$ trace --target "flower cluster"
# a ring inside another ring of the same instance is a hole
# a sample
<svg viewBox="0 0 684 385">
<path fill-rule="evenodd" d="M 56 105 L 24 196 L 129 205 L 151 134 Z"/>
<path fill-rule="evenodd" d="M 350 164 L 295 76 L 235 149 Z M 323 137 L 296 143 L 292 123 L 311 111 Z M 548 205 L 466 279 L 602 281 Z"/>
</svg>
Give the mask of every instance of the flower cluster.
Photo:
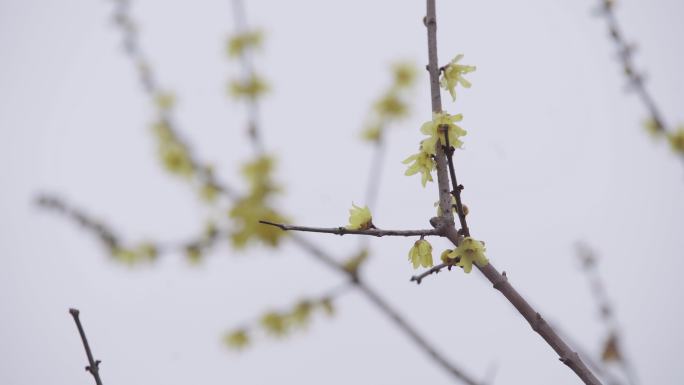
<svg viewBox="0 0 684 385">
<path fill-rule="evenodd" d="M 466 135 L 466 131 L 454 123 L 462 121 L 462 114 L 452 115 L 445 112 L 440 113 L 433 113 L 433 119 L 424 123 L 421 127 L 421 132 L 429 137 L 422 140 L 420 145 L 419 152 L 410 156 L 402 162 L 410 165 L 404 175 L 410 176 L 421 172 L 421 182 L 424 187 L 428 181 L 433 181 L 431 173 L 435 168 L 435 162 L 433 158 L 436 152 L 436 147 L 437 143 L 443 144 L 444 139 L 448 134 L 449 144 L 455 148 L 460 148 L 462 145 L 461 137 Z"/>
<path fill-rule="evenodd" d="M 406 63 L 396 63 L 392 66 L 393 78 L 393 83 L 389 88 L 373 105 L 372 113 L 368 123 L 362 133 L 362 138 L 372 142 L 378 142 L 381 138 L 385 127 L 390 123 L 406 117 L 409 111 L 409 107 L 406 100 L 408 91 L 412 88 L 415 82 L 416 74 L 415 68 L 412 64 Z"/>
<path fill-rule="evenodd" d="M 440 82 L 441 87 L 448 91 L 455 102 L 456 98 L 456 87 L 459 83 L 463 88 L 471 88 L 471 83 L 462 76 L 476 70 L 476 66 L 463 65 L 458 63 L 465 55 L 459 54 L 447 65 L 442 68 L 442 75 Z"/>
<path fill-rule="evenodd" d="M 157 139 L 158 153 L 163 165 L 170 173 L 185 177 L 191 177 L 195 170 L 188 148 L 177 136 L 170 126 L 166 119 L 162 118 L 152 126 Z"/>
<path fill-rule="evenodd" d="M 235 221 L 236 229 L 232 232 L 231 237 L 234 246 L 238 248 L 245 247 L 251 240 L 259 240 L 270 246 L 274 247 L 278 245 L 280 240 L 286 233 L 273 226 L 264 226 L 258 222 L 262 220 L 281 223 L 289 221 L 269 205 L 268 201 L 272 194 L 281 190 L 271 181 L 271 175 L 275 161 L 270 156 L 263 156 L 243 166 L 242 172 L 250 187 L 249 193 L 244 197 L 238 200 L 229 212 L 229 216 Z"/>
<path fill-rule="evenodd" d="M 263 40 L 263 33 L 259 30 L 255 30 L 253 31 L 247 31 L 233 35 L 229 39 L 226 47 L 228 55 L 231 57 L 238 57 L 245 54 L 247 50 L 252 50 L 260 47 Z"/>
<path fill-rule="evenodd" d="M 443 263 L 451 265 L 457 265 L 463 268 L 465 273 L 471 273 L 473 263 L 480 267 L 484 267 L 489 263 L 484 253 L 486 250 L 484 243 L 467 236 L 461 241 L 456 249 L 450 250 L 445 250 L 441 255 L 441 259 Z"/>
<path fill-rule="evenodd" d="M 262 315 L 258 321 L 258 325 L 266 334 L 276 337 L 282 337 L 290 333 L 295 330 L 305 328 L 309 323 L 315 310 L 318 310 L 329 316 L 334 314 L 333 302 L 331 297 L 323 297 L 315 300 L 309 299 L 302 300 L 297 303 L 288 311 L 269 311 Z M 248 346 L 251 340 L 250 331 L 250 327 L 241 327 L 225 334 L 224 339 L 224 343 L 230 348 L 238 350 L 242 349 Z"/>
</svg>

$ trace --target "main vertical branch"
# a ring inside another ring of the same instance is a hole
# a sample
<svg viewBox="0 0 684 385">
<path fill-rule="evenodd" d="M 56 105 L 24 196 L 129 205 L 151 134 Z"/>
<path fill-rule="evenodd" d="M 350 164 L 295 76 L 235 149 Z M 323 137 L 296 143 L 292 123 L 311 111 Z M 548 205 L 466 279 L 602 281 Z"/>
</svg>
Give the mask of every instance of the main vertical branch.
<svg viewBox="0 0 684 385">
<path fill-rule="evenodd" d="M 427 0 L 427 14 L 424 20 L 428 33 L 428 57 L 429 61 L 428 66 L 431 94 L 431 104 L 433 113 L 442 113 L 441 96 L 439 86 L 439 70 L 437 50 L 437 41 L 436 34 L 437 30 L 435 0 Z M 435 151 L 436 151 L 435 157 L 439 194 L 439 204 L 443 219 L 446 219 L 444 225 L 449 226 L 453 226 L 454 221 L 452 209 L 446 158 L 441 143 L 437 142 Z"/>
<path fill-rule="evenodd" d="M 477 267 L 489 281 L 493 284 L 494 288 L 500 291 L 528 322 L 534 331 L 538 333 L 552 348 L 559 356 L 561 361 L 574 371 L 583 382 L 588 385 L 600 385 L 601 383 L 585 365 L 580 358 L 531 305 L 517 292 L 509 282 L 505 274 L 502 274 L 490 263 L 483 267 Z M 449 171 L 454 183 L 453 189 L 456 198 L 460 198 L 461 185 L 457 185 L 455 172 L 451 158 L 447 164 L 447 155 L 450 159 L 454 154 L 448 149 L 446 155 L 440 143 L 436 147 L 436 158 L 440 203 L 444 219 L 450 220 L 444 229 L 446 236 L 457 246 L 459 242 L 459 235 L 454 226 L 449 185 Z M 442 111 L 439 84 L 439 71 L 438 67 L 436 30 L 437 26 L 435 0 L 427 0 L 427 14 L 425 20 L 428 38 L 428 49 L 432 107 L 433 113 L 438 113 Z M 462 232 L 467 231 L 469 233 L 462 206 L 459 201 L 457 207 L 459 211 L 459 218 L 462 223 Z"/>
</svg>

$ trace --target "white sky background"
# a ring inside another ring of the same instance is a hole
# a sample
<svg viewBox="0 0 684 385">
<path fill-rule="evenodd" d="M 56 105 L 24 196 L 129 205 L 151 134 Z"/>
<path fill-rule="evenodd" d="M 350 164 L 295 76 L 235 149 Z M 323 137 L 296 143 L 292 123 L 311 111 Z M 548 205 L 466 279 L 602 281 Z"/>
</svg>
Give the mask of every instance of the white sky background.
<svg viewBox="0 0 684 385">
<path fill-rule="evenodd" d="M 332 319 L 316 318 L 308 330 L 281 341 L 262 339 L 242 355 L 229 352 L 219 343 L 222 332 L 273 307 L 282 308 L 337 285 L 342 279 L 291 245 L 276 253 L 257 247 L 239 256 L 224 244 L 199 267 L 189 266 L 181 255 L 167 255 L 154 265 L 133 270 L 111 262 L 98 243 L 70 222 L 35 208 L 31 200 L 40 191 L 53 191 L 108 222 L 130 239 L 183 240 L 200 230 L 208 212 L 186 185 L 160 170 L 148 126 L 154 117 L 111 20 L 112 3 L 105 1 L 0 1 L 0 324 L 0 384 L 91 384 L 82 347 L 67 308 L 78 307 L 106 384 L 253 384 L 282 383 L 371 384 L 452 383 L 450 379 L 359 294 L 347 294 L 337 303 L 338 315 Z M 443 98 L 448 111 L 464 113 L 465 150 L 457 153 L 456 165 L 475 237 L 486 240 L 490 259 L 536 307 L 595 352 L 604 333 L 572 246 L 579 238 L 594 246 L 623 330 L 626 344 L 643 384 L 681 384 L 682 304 L 684 168 L 663 143 L 654 143 L 640 126 L 646 113 L 634 95 L 626 94 L 604 20 L 590 16 L 596 1 L 443 1 L 438 2 L 440 62 L 445 63 L 458 52 L 479 69 L 469 77 L 474 88 L 460 92 L 456 105 Z M 370 105 L 389 83 L 388 64 L 405 57 L 422 66 L 426 61 L 426 32 L 421 22 L 425 1 L 292 1 L 248 1 L 249 23 L 266 28 L 268 40 L 258 65 L 275 89 L 263 105 L 265 143 L 279 158 L 278 179 L 287 186 L 281 207 L 303 225 L 344 225 L 351 200 L 362 204 L 371 148 L 357 139 Z M 413 239 L 379 239 L 366 272 L 367 279 L 456 364 L 479 378 L 495 365 L 497 384 L 575 384 L 579 382 L 520 316 L 477 272 L 467 276 L 457 271 L 433 277 L 418 287 L 407 280 L 414 272 L 405 258 Z M 177 124 L 203 159 L 216 163 L 220 177 L 240 187 L 236 166 L 252 152 L 243 133 L 244 108 L 225 97 L 225 84 L 240 68 L 223 54 L 226 35 L 233 30 L 230 1 L 174 2 L 134 1 L 132 16 L 139 22 L 142 44 L 163 87 L 178 93 Z M 637 64 L 648 69 L 649 86 L 669 123 L 684 122 L 681 101 L 684 93 L 683 2 L 622 0 L 617 12 L 629 38 L 639 42 Z M 422 190 L 418 177 L 406 178 L 401 160 L 416 151 L 419 124 L 430 118 L 427 75 L 421 71 L 412 118 L 391 130 L 380 199 L 373 215 L 378 226 L 401 228 L 425 227 L 437 196 L 434 184 Z M 343 259 L 357 247 L 357 238 L 314 235 L 313 239 Z M 448 245 L 436 241 L 436 255 Z"/>
</svg>

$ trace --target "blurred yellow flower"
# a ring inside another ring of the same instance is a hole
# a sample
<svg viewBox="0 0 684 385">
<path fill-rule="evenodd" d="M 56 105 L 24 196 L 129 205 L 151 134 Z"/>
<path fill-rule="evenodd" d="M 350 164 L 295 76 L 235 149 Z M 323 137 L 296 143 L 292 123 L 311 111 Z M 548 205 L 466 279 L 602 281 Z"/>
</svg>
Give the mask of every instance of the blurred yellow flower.
<svg viewBox="0 0 684 385">
<path fill-rule="evenodd" d="M 248 31 L 233 35 L 229 38 L 227 46 L 227 52 L 230 57 L 236 57 L 240 56 L 248 49 L 258 48 L 262 44 L 263 38 L 263 32 L 259 30 L 255 30 L 253 31 Z"/>
</svg>

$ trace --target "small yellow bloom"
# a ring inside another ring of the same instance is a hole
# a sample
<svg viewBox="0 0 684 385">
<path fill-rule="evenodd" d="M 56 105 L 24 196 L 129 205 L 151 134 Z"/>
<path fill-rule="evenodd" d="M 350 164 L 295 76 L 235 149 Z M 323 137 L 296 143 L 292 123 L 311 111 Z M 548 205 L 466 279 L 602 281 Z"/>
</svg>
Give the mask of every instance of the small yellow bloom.
<svg viewBox="0 0 684 385">
<path fill-rule="evenodd" d="M 387 119 L 398 119 L 407 115 L 408 111 L 408 107 L 404 101 L 402 101 L 398 94 L 392 91 L 387 94 L 375 103 L 374 108 L 375 110 L 382 120 Z"/>
<path fill-rule="evenodd" d="M 646 128 L 647 132 L 652 135 L 652 136 L 657 137 L 663 134 L 665 132 L 664 131 L 661 125 L 656 120 L 652 118 L 648 118 L 648 119 L 644 121 L 644 128 Z"/>
<path fill-rule="evenodd" d="M 168 110 L 172 108 L 175 104 L 175 96 L 173 93 L 165 92 L 159 92 L 155 97 L 155 102 L 157 106 L 160 110 Z"/>
<path fill-rule="evenodd" d="M 484 267 L 489 263 L 484 253 L 486 249 L 483 243 L 470 237 L 466 237 L 461 242 L 457 248 L 450 255 L 450 259 L 460 258 L 457 264 L 462 267 L 465 273 L 469 273 L 472 269 L 473 262 L 480 267 Z"/>
<path fill-rule="evenodd" d="M 457 256 L 455 255 L 454 250 L 447 249 L 442 252 L 440 256 L 440 260 L 445 264 L 453 264 L 458 261 L 456 261 Z"/>
<path fill-rule="evenodd" d="M 410 63 L 403 62 L 399 62 L 394 64 L 392 68 L 394 76 L 394 82 L 397 87 L 409 87 L 413 85 L 415 81 L 417 71 L 414 65 Z"/>
<path fill-rule="evenodd" d="M 446 132 L 448 132 L 449 145 L 455 148 L 460 148 L 462 144 L 460 137 L 465 136 L 467 132 L 454 123 L 462 121 L 462 114 L 452 115 L 445 112 L 433 113 L 433 119 L 424 123 L 421 127 L 421 132 L 430 137 L 422 141 L 421 146 L 422 151 L 435 155 L 436 145 L 439 139 L 444 139 L 444 135 L 442 127 L 446 127 Z M 443 145 L 447 143 L 439 142 Z"/>
<path fill-rule="evenodd" d="M 260 321 L 263 328 L 268 332 L 276 336 L 283 336 L 287 331 L 287 324 L 286 317 L 278 313 L 274 312 L 270 312 L 263 315 Z"/>
<path fill-rule="evenodd" d="M 241 98 L 254 99 L 261 96 L 269 90 L 268 84 L 261 78 L 257 75 L 253 75 L 249 78 L 244 80 L 235 81 L 231 82 L 230 87 L 230 91 L 233 96 L 237 98 Z"/>
<path fill-rule="evenodd" d="M 239 350 L 245 347 L 249 344 L 249 338 L 246 330 L 240 329 L 226 334 L 224 337 L 224 343 L 230 348 Z"/>
<path fill-rule="evenodd" d="M 424 239 L 420 239 L 414 243 L 414 246 L 410 250 L 408 256 L 408 260 L 412 263 L 414 270 L 421 266 L 426 268 L 433 267 L 432 251 L 432 247 L 430 243 Z"/>
<path fill-rule="evenodd" d="M 155 260 L 158 255 L 157 247 L 154 244 L 147 242 L 138 245 L 135 252 L 142 259 L 151 260 L 149 261 Z"/>
<path fill-rule="evenodd" d="M 309 322 L 311 314 L 313 308 L 311 302 L 305 300 L 299 302 L 294 308 L 290 316 L 291 321 L 294 325 L 305 326 Z"/>
<path fill-rule="evenodd" d="M 432 156 L 428 153 L 421 151 L 419 153 L 412 155 L 405 159 L 402 163 L 407 164 L 413 162 L 406 171 L 404 175 L 410 176 L 415 174 L 419 172 L 421 173 L 421 181 L 423 188 L 429 180 L 431 183 L 433 180 L 431 173 L 435 168 L 435 164 Z"/>
<path fill-rule="evenodd" d="M 382 133 L 382 128 L 383 128 L 382 124 L 377 123 L 368 126 L 362 131 L 361 136 L 363 139 L 372 142 L 377 142 L 380 140 Z"/>
<path fill-rule="evenodd" d="M 247 49 L 258 48 L 261 44 L 263 40 L 263 35 L 262 31 L 257 30 L 253 31 L 248 31 L 241 33 L 235 35 L 230 38 L 227 45 L 227 52 L 230 57 L 237 57 L 243 54 Z"/>
<path fill-rule="evenodd" d="M 668 140 L 673 151 L 684 155 L 684 126 L 680 126 L 675 132 L 668 134 Z"/>
<path fill-rule="evenodd" d="M 477 67 L 472 66 L 457 64 L 463 57 L 463 55 L 459 54 L 444 68 L 440 82 L 441 87 L 449 91 L 454 101 L 456 100 L 456 86 L 459 84 L 465 88 L 471 88 L 471 83 L 462 76 L 466 74 L 475 71 Z"/>
<path fill-rule="evenodd" d="M 372 216 L 370 211 L 367 206 L 361 207 L 357 206 L 352 203 L 353 208 L 349 210 L 350 215 L 349 218 L 349 225 L 346 226 L 347 229 L 352 230 L 366 230 L 374 227 L 372 220 Z"/>
<path fill-rule="evenodd" d="M 202 257 L 202 251 L 200 247 L 198 245 L 194 244 L 190 244 L 185 247 L 185 251 L 186 257 L 187 257 L 189 262 L 193 264 L 196 264 L 200 262 Z"/>
</svg>

